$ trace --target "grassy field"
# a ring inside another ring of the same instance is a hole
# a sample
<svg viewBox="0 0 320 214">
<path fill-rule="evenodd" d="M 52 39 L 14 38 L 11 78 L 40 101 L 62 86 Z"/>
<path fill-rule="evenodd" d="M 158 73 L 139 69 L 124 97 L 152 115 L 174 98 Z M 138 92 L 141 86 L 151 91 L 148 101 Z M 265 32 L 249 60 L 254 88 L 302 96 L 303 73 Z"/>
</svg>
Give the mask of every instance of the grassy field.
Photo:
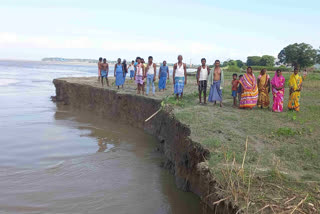
<svg viewBox="0 0 320 214">
<path fill-rule="evenodd" d="M 284 113 L 274 113 L 270 110 L 255 109 L 251 111 L 232 108 L 231 85 L 232 73 L 226 73 L 225 87 L 223 92 L 224 104 L 223 108 L 211 104 L 206 106 L 198 105 L 198 99 L 197 88 L 192 84 L 187 85 L 188 91 L 182 102 L 178 103 L 171 97 L 168 102 L 175 105 L 174 112 L 178 119 L 191 127 L 191 137 L 194 141 L 199 142 L 211 151 L 211 158 L 208 163 L 214 173 L 216 179 L 222 187 L 221 195 L 237 204 L 245 211 L 250 213 L 258 212 L 262 207 L 266 213 L 287 211 L 289 213 L 302 201 L 295 211 L 311 213 L 319 209 L 320 191 L 320 95 L 320 74 L 310 74 L 304 83 L 301 97 L 301 109 L 299 113 L 288 111 L 286 107 L 289 91 L 286 87 L 284 107 Z M 284 73 L 287 83 L 290 73 Z M 270 98 L 272 106 L 272 96 L 270 92 Z M 274 74 L 269 72 L 271 79 Z"/>
<path fill-rule="evenodd" d="M 169 83 L 165 92 L 157 92 L 153 98 L 163 100 L 166 104 L 174 106 L 173 112 L 179 120 L 191 128 L 191 138 L 195 141 L 200 143 L 211 151 L 211 157 L 207 162 L 220 186 L 219 193 L 225 200 L 234 202 L 246 213 L 319 213 L 320 207 L 320 95 L 320 73 L 310 73 L 303 83 L 303 89 L 301 93 L 301 107 L 299 113 L 288 111 L 286 107 L 288 101 L 289 89 L 285 87 L 284 113 L 274 113 L 269 109 L 240 110 L 232 107 L 231 86 L 232 73 L 225 72 L 225 86 L 223 92 L 224 108 L 212 104 L 204 105 L 198 105 L 198 94 L 195 76 L 188 76 L 188 82 L 184 91 L 184 100 L 177 102 L 174 97 L 172 79 Z M 129 80 L 123 89 L 118 90 L 122 93 L 136 93 L 134 81 Z M 99 83 L 90 78 L 82 78 L 83 83 L 100 87 Z M 284 73 L 286 80 L 286 87 L 291 73 Z M 115 89 L 114 80 L 110 79 L 111 88 Z M 272 96 L 270 92 L 270 100 L 272 106 Z M 274 73 L 267 73 L 273 78 Z"/>
</svg>

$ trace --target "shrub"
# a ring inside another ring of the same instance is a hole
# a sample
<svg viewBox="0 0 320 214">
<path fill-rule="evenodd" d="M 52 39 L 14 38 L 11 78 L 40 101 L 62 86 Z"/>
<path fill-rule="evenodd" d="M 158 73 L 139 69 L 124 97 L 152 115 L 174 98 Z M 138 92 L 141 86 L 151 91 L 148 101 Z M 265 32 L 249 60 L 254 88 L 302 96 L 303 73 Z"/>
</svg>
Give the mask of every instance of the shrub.
<svg viewBox="0 0 320 214">
<path fill-rule="evenodd" d="M 236 73 L 240 72 L 240 68 L 236 66 L 229 66 L 226 70 L 226 71 L 234 73 Z"/>
<path fill-rule="evenodd" d="M 283 128 L 279 128 L 276 132 L 278 136 L 288 136 L 286 137 L 290 136 L 294 136 L 296 133 L 295 131 L 288 127 L 281 127 Z"/>
</svg>

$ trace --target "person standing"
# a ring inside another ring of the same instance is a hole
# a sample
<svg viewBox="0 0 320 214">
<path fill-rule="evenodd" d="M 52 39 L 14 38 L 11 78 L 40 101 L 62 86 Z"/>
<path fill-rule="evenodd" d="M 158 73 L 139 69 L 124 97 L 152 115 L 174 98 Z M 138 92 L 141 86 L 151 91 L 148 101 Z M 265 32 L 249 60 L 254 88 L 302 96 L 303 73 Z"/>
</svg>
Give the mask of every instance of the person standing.
<svg viewBox="0 0 320 214">
<path fill-rule="evenodd" d="M 303 81 L 306 80 L 308 73 L 306 68 L 303 72 Z"/>
<path fill-rule="evenodd" d="M 146 93 L 147 97 L 149 95 L 150 85 L 151 83 L 152 87 L 152 92 L 154 97 L 155 95 L 155 87 L 154 83 L 156 76 L 156 65 L 157 64 L 153 63 L 153 58 L 154 57 L 150 56 L 148 58 L 148 64 L 146 69 L 147 83 L 147 88 Z"/>
<path fill-rule="evenodd" d="M 144 93 L 146 81 L 144 80 L 147 78 L 146 73 L 146 69 L 148 64 L 146 63 L 145 62 L 144 58 L 141 58 L 141 62 L 144 67 L 144 76 L 145 74 L 144 78 L 143 87 L 142 89 Z"/>
<path fill-rule="evenodd" d="M 283 111 L 283 107 L 284 93 L 285 79 L 282 75 L 282 73 L 280 69 L 278 69 L 275 73 L 275 74 L 272 80 L 271 80 L 273 99 L 273 106 L 272 108 L 273 112 L 281 112 Z"/>
<path fill-rule="evenodd" d="M 186 64 L 182 62 L 183 58 L 182 55 L 179 55 L 178 58 L 178 63 L 174 64 L 173 71 L 173 78 L 174 92 L 176 95 L 176 99 L 178 100 L 183 98 L 183 95 L 184 85 L 188 84 L 187 83 L 187 77 L 186 68 Z"/>
<path fill-rule="evenodd" d="M 302 88 L 302 79 L 300 75 L 298 73 L 299 71 L 297 67 L 296 69 L 295 67 L 294 72 L 290 77 L 289 82 L 290 95 L 289 96 L 288 109 L 290 110 L 294 110 L 298 112 L 300 111 L 300 95 Z"/>
<path fill-rule="evenodd" d="M 262 69 L 259 76 L 257 81 L 258 89 L 258 108 L 269 108 L 270 101 L 269 97 L 270 87 L 270 76 L 265 72 L 267 71 L 266 69 Z"/>
<path fill-rule="evenodd" d="M 144 66 L 141 61 L 141 58 L 139 57 L 137 57 L 137 61 L 135 73 L 134 78 L 137 85 L 137 94 L 140 94 L 142 89 L 143 96 L 144 94 L 144 86 L 143 88 L 144 82 L 145 70 Z"/>
<path fill-rule="evenodd" d="M 233 107 L 236 107 L 237 105 L 237 94 L 239 82 L 239 80 L 237 80 L 237 75 L 235 72 L 233 75 L 233 79 L 231 83 L 232 87 L 232 91 L 233 103 Z"/>
<path fill-rule="evenodd" d="M 128 69 L 127 64 L 125 58 L 122 63 L 124 71 L 124 75 L 122 87 L 124 85 L 126 78 L 127 72 L 128 74 Z"/>
<path fill-rule="evenodd" d="M 222 91 L 224 83 L 224 75 L 223 71 L 220 67 L 220 61 L 218 60 L 216 60 L 214 64 L 214 71 L 210 73 L 209 78 L 210 87 L 210 91 L 208 101 L 210 102 L 214 102 L 215 106 L 216 104 L 216 102 L 219 101 L 220 103 L 220 107 L 222 107 Z"/>
<path fill-rule="evenodd" d="M 103 62 L 101 65 L 101 73 L 100 71 L 101 75 L 101 82 L 103 88 L 103 78 L 107 79 L 106 80 L 107 86 L 109 86 L 108 78 L 109 68 L 108 64 L 105 58 L 104 57 Z"/>
<path fill-rule="evenodd" d="M 208 77 L 210 73 L 210 70 L 208 66 L 206 66 L 206 59 L 202 57 L 201 62 L 202 65 L 198 67 L 197 72 L 197 80 L 199 95 L 199 104 L 202 104 L 201 96 L 203 91 L 204 99 L 204 104 L 206 104 L 206 100 L 207 84 Z"/>
<path fill-rule="evenodd" d="M 239 107 L 243 109 L 247 108 L 250 109 L 257 105 L 258 95 L 258 91 L 257 82 L 255 76 L 252 71 L 252 68 L 250 67 L 247 68 L 247 73 L 243 75 L 244 76 L 240 79 L 240 83 L 242 87 L 242 91 L 241 96 L 240 105 Z"/>
<path fill-rule="evenodd" d="M 239 82 L 237 93 L 238 93 L 238 99 L 240 105 L 241 96 L 242 92 L 242 84 L 241 86 L 240 81 L 243 76 L 242 74 L 238 76 L 240 77 L 238 78 Z"/>
<path fill-rule="evenodd" d="M 159 81 L 158 88 L 159 86 L 159 91 L 163 90 L 163 92 L 166 88 L 166 83 L 168 78 L 169 81 L 169 69 L 167 65 L 166 66 L 166 61 L 163 61 L 163 63 L 161 67 L 160 65 L 159 72 Z"/>
<path fill-rule="evenodd" d="M 100 57 L 97 65 L 98 67 L 98 82 L 100 82 L 101 75 L 101 71 L 102 57 Z"/>
<path fill-rule="evenodd" d="M 131 63 L 132 64 L 130 64 L 128 69 L 130 73 L 130 79 L 132 80 L 134 77 L 135 66 L 134 63 L 135 63 L 133 59 Z"/>
<path fill-rule="evenodd" d="M 123 87 L 124 80 L 123 80 L 125 75 L 123 65 L 121 64 L 121 60 L 122 59 L 118 58 L 117 63 L 115 66 L 114 71 L 114 75 L 116 79 L 115 83 L 119 90 L 119 86 L 122 85 L 122 89 Z"/>
</svg>

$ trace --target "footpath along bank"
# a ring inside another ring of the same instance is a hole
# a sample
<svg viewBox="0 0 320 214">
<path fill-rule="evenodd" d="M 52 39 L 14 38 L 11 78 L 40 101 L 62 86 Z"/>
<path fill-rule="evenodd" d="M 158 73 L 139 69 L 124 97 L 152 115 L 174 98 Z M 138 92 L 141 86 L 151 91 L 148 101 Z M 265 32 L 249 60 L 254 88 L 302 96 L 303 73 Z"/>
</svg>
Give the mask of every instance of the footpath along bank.
<svg viewBox="0 0 320 214">
<path fill-rule="evenodd" d="M 296 210 L 308 212 L 316 212 L 319 202 L 317 190 L 319 174 L 319 163 L 316 162 L 319 157 L 311 154 L 312 159 L 307 164 L 315 163 L 313 167 L 306 169 L 300 173 L 299 168 L 306 165 L 296 166 L 297 171 L 293 170 L 292 165 L 286 163 L 290 161 L 283 157 L 281 152 L 290 152 L 291 146 L 285 151 L 282 146 L 277 144 L 277 134 L 285 144 L 292 137 L 296 140 L 301 137 L 311 142 L 316 142 L 314 146 L 320 146 L 316 140 L 320 133 L 291 125 L 287 130 L 297 133 L 289 136 L 281 134 L 282 126 L 290 125 L 292 121 L 285 122 L 287 116 L 276 115 L 271 112 L 255 110 L 251 112 L 231 108 L 231 98 L 226 100 L 226 107 L 221 109 L 217 107 L 197 105 L 196 83 L 191 80 L 186 88 L 184 101 L 176 104 L 172 95 L 172 84 L 168 84 L 168 90 L 155 96 L 147 97 L 135 94 L 135 85 L 129 81 L 123 90 L 118 90 L 114 87 L 103 88 L 96 82 L 96 78 L 62 78 L 53 80 L 56 90 L 56 100 L 80 110 L 88 110 L 98 115 L 115 118 L 126 122 L 133 126 L 141 128 L 159 139 L 159 149 L 163 152 L 166 159 L 164 166 L 172 172 L 176 178 L 176 183 L 179 188 L 197 194 L 206 205 L 211 208 L 211 212 L 222 213 L 235 213 L 239 210 L 244 213 L 263 212 L 267 213 L 281 210 L 289 213 Z M 284 121 L 274 127 L 259 131 L 261 119 L 268 125 L 267 119 Z M 165 104 L 161 111 L 146 123 L 145 120 L 161 108 Z M 302 178 L 310 182 L 295 182 Z M 224 94 L 226 98 L 229 93 L 225 90 Z M 251 134 L 248 139 L 246 131 Z M 253 127 L 257 128 L 253 131 L 249 130 Z M 313 127 L 312 123 L 307 127 Z M 304 149 L 310 149 L 306 145 Z"/>
</svg>

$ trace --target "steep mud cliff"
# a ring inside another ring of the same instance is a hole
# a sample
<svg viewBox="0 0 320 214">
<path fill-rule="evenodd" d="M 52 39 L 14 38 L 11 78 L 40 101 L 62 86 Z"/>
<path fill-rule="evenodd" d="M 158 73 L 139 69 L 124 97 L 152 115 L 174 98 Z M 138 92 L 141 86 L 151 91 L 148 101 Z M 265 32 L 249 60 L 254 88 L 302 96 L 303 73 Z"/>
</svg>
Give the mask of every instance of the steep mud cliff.
<svg viewBox="0 0 320 214">
<path fill-rule="evenodd" d="M 65 78 L 66 79 L 55 79 L 53 82 L 56 88 L 56 101 L 69 105 L 76 109 L 90 111 L 103 117 L 116 118 L 136 127 L 142 128 L 147 132 L 155 136 L 159 139 L 159 150 L 164 153 L 166 160 L 164 163 L 164 167 L 171 171 L 175 176 L 177 186 L 186 191 L 190 191 L 198 195 L 208 208 L 207 213 L 235 213 L 235 210 L 230 205 L 223 202 L 219 203 L 218 206 L 211 205 L 220 199 L 216 192 L 216 184 L 210 171 L 205 162 L 210 155 L 209 151 L 204 148 L 198 143 L 193 141 L 189 138 L 191 130 L 186 125 L 179 122 L 175 117 L 173 113 L 168 109 L 162 111 L 149 121 L 145 123 L 144 120 L 157 111 L 160 107 L 161 101 L 159 100 L 143 96 L 139 96 L 131 93 L 119 93 L 118 91 L 96 87 L 84 84 L 80 84 L 73 80 Z"/>
</svg>

